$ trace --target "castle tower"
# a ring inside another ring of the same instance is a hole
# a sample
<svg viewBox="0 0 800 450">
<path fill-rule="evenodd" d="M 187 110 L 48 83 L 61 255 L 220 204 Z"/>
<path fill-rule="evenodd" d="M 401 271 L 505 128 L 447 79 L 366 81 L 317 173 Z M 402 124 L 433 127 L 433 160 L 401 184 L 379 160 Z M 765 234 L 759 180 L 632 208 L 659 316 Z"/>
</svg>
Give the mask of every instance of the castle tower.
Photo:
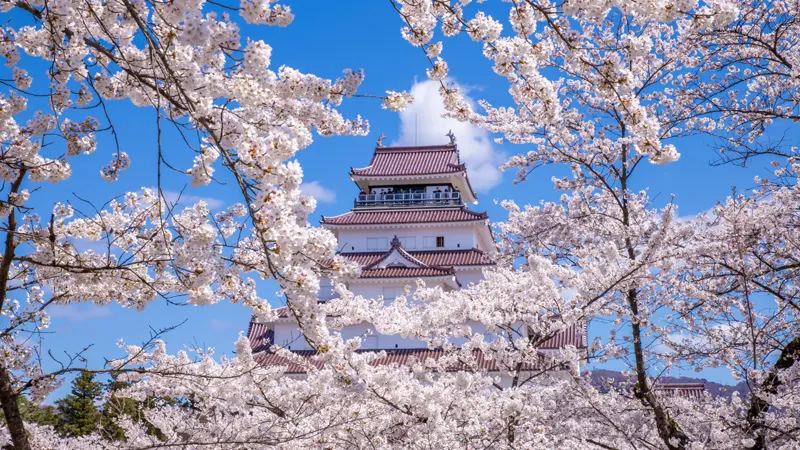
<svg viewBox="0 0 800 450">
<path fill-rule="evenodd" d="M 441 286 L 445 290 L 455 289 L 480 280 L 482 268 L 493 264 L 491 256 L 496 252 L 487 214 L 471 211 L 464 203 L 477 203 L 477 197 L 470 185 L 465 166 L 461 162 L 455 145 L 420 147 L 377 147 L 368 167 L 351 170 L 351 178 L 360 189 L 351 211 L 334 217 L 323 217 L 321 225 L 336 234 L 343 255 L 358 262 L 364 268 L 361 277 L 350 284 L 355 293 L 374 298 L 381 296 L 393 299 L 403 292 L 405 285 L 416 286 L 416 280 L 421 278 L 429 285 Z"/>
<path fill-rule="evenodd" d="M 360 190 L 350 211 L 340 215 L 322 218 L 321 225 L 337 235 L 341 255 L 358 263 L 362 268 L 361 276 L 347 284 L 350 291 L 368 298 L 382 298 L 388 303 L 404 293 L 407 285 L 412 291 L 420 278 L 429 286 L 438 286 L 446 291 L 458 289 L 480 281 L 483 277 L 483 270 L 494 265 L 493 259 L 496 249 L 487 214 L 470 210 L 466 204 L 477 204 L 477 196 L 470 185 L 465 165 L 461 163 L 457 146 L 453 143 L 447 145 L 412 147 L 377 147 L 368 167 L 350 170 L 351 179 Z M 248 334 L 255 352 L 261 352 L 257 359 L 264 364 L 285 365 L 286 361 L 267 350 L 273 344 L 310 356 L 315 353 L 302 337 L 296 324 L 282 308 L 277 322 L 269 323 L 252 323 Z M 387 363 L 400 364 L 409 358 L 437 357 L 441 350 L 430 350 L 425 342 L 375 333 L 370 324 L 364 323 L 341 330 L 344 339 L 356 336 L 362 336 L 362 349 L 366 351 L 388 351 Z M 585 329 L 569 330 L 554 338 L 553 345 L 575 344 L 586 347 Z M 320 288 L 319 301 L 331 300 L 333 294 L 329 284 Z M 287 373 L 300 373 L 303 369 L 288 363 Z"/>
</svg>

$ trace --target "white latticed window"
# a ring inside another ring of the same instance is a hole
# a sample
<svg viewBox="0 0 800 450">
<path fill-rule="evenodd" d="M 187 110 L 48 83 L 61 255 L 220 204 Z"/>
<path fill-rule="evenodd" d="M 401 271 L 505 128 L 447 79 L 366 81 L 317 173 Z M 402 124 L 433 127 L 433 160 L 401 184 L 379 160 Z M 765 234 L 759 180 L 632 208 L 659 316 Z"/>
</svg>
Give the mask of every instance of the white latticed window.
<svg viewBox="0 0 800 450">
<path fill-rule="evenodd" d="M 388 247 L 388 238 L 382 237 L 384 238 L 367 238 L 367 250 L 386 250 Z"/>
<path fill-rule="evenodd" d="M 416 237 L 414 236 L 406 236 L 404 237 L 399 237 L 399 239 L 404 249 L 412 249 L 410 250 L 416 249 Z"/>
</svg>

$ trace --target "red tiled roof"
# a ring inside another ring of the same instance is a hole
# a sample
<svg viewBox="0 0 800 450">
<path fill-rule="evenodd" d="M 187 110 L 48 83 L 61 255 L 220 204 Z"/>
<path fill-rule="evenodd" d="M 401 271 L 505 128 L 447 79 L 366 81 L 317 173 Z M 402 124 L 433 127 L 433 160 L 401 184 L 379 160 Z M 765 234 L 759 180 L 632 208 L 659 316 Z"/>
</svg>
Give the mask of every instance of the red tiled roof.
<svg viewBox="0 0 800 450">
<path fill-rule="evenodd" d="M 551 338 L 541 344 L 539 348 L 546 349 L 558 349 L 570 345 L 583 349 L 588 348 L 588 333 L 585 323 L 570 326 L 570 327 L 557 333 Z"/>
<path fill-rule="evenodd" d="M 385 267 L 387 268 L 366 269 L 362 271 L 360 278 L 374 279 L 377 278 L 409 278 L 432 277 L 454 275 L 455 271 L 451 268 L 431 267 Z"/>
<path fill-rule="evenodd" d="M 301 374 L 307 372 L 303 366 L 290 362 L 285 358 L 273 353 L 261 353 L 254 356 L 255 361 L 262 366 L 287 366 L 284 373 L 289 374 Z M 305 351 L 295 351 L 294 353 L 304 357 L 309 358 L 318 352 L 311 350 L 307 350 Z M 312 361 L 312 364 L 318 368 L 321 368 L 322 364 L 317 361 Z"/>
<path fill-rule="evenodd" d="M 446 354 L 442 349 L 433 350 L 421 348 L 423 349 L 398 349 L 376 350 L 361 350 L 365 352 L 375 352 L 386 351 L 386 356 L 377 359 L 370 364 L 374 366 L 380 365 L 401 366 L 411 365 L 412 358 L 419 362 L 429 359 L 436 361 Z M 304 367 L 295 363 L 291 363 L 285 358 L 273 353 L 255 355 L 255 361 L 264 366 L 286 366 L 285 374 L 300 374 L 305 373 Z M 472 353 L 478 370 L 493 371 L 500 371 L 496 361 L 485 357 L 482 352 L 476 350 Z M 292 352 L 305 358 L 310 358 L 318 353 L 313 350 L 301 350 Z M 455 371 L 470 369 L 465 363 L 457 363 L 447 369 L 450 371 Z M 523 364 L 521 371 L 537 370 L 538 362 Z M 311 364 L 319 369 L 323 366 L 321 362 L 311 360 Z"/>
<path fill-rule="evenodd" d="M 380 147 L 376 149 L 369 166 L 362 168 L 351 168 L 351 175 L 362 176 L 392 176 L 415 175 L 427 175 L 459 172 L 465 170 L 465 166 L 460 162 L 457 150 L 455 145 L 445 145 L 441 146 L 405 147 Z"/>
<path fill-rule="evenodd" d="M 248 330 L 247 336 L 250 341 L 251 348 L 253 352 L 263 352 L 268 351 L 274 339 L 274 331 L 265 324 L 255 322 L 251 320 Z M 285 317 L 287 312 L 286 308 L 279 308 L 282 309 Z"/>
<path fill-rule="evenodd" d="M 479 213 L 463 208 L 458 209 L 438 209 L 391 211 L 352 211 L 341 215 L 330 217 L 323 217 L 320 223 L 331 225 L 368 225 L 389 224 L 422 223 L 465 222 L 484 220 L 488 219 L 488 214 L 484 213 Z"/>
<path fill-rule="evenodd" d="M 288 318 L 290 315 L 289 309 L 286 306 L 275 309 L 275 312 L 279 318 Z"/>
<path fill-rule="evenodd" d="M 415 251 L 406 251 L 409 255 L 426 265 L 447 267 L 458 266 L 485 265 L 493 265 L 494 263 L 489 255 L 478 249 L 473 248 L 465 250 Z M 381 260 L 386 256 L 386 252 L 355 252 L 351 253 L 341 253 L 341 255 L 356 262 L 360 265 L 366 267 L 374 264 Z"/>
<path fill-rule="evenodd" d="M 657 383 L 653 388 L 656 393 L 668 397 L 679 397 L 689 399 L 699 399 L 704 395 L 705 387 L 704 383 Z"/>
</svg>

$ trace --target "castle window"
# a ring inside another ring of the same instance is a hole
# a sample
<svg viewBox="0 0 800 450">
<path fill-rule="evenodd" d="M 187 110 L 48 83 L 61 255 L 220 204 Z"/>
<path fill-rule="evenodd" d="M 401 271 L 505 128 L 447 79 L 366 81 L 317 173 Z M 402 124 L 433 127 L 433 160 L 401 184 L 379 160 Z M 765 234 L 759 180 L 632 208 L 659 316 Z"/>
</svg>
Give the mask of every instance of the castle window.
<svg viewBox="0 0 800 450">
<path fill-rule="evenodd" d="M 414 236 L 400 236 L 399 239 L 403 247 L 404 248 L 408 250 L 409 249 L 416 249 L 416 237 Z"/>
<path fill-rule="evenodd" d="M 388 247 L 388 238 L 367 238 L 367 250 L 386 250 Z"/>
<path fill-rule="evenodd" d="M 423 238 L 423 249 L 444 248 L 444 237 L 442 236 L 435 237 L 431 236 L 427 236 Z"/>
</svg>

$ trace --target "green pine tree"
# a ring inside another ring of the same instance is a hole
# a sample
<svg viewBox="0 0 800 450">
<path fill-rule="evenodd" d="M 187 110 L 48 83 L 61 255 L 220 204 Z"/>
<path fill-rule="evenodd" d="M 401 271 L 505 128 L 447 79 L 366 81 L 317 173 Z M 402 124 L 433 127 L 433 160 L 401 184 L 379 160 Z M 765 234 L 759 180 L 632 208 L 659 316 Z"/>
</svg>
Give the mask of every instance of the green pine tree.
<svg viewBox="0 0 800 450">
<path fill-rule="evenodd" d="M 71 394 L 56 402 L 57 408 L 60 415 L 61 422 L 58 428 L 62 433 L 72 436 L 83 436 L 98 430 L 102 425 L 102 415 L 96 404 L 103 397 L 103 384 L 94 380 L 94 374 L 83 371 L 72 383 Z"/>
<path fill-rule="evenodd" d="M 38 405 L 30 400 L 25 396 L 19 396 L 18 400 L 20 407 L 20 411 L 25 422 L 58 427 L 60 422 L 58 412 L 54 405 Z"/>
<path fill-rule="evenodd" d="M 106 387 L 109 394 L 102 410 L 103 422 L 103 433 L 108 439 L 112 440 L 125 441 L 125 436 L 124 431 L 120 427 L 116 425 L 116 421 L 123 416 L 127 416 L 136 423 L 140 423 L 147 429 L 147 433 L 160 439 L 166 439 L 163 433 L 146 420 L 142 409 L 152 408 L 159 404 L 173 404 L 174 401 L 161 399 L 154 397 L 149 397 L 143 401 L 139 401 L 128 398 L 117 396 L 119 390 L 129 387 L 132 383 L 118 380 L 116 374 L 112 373 L 112 377 Z"/>
<path fill-rule="evenodd" d="M 23 420 L 27 423 L 34 423 L 38 425 L 46 425 L 58 427 L 60 420 L 56 408 L 51 405 L 47 405 L 41 406 L 31 401 L 24 395 L 17 396 L 17 401 Z M 4 415 L 0 414 L 0 426 L 5 425 L 5 419 Z"/>
<path fill-rule="evenodd" d="M 109 394 L 108 398 L 102 409 L 102 426 L 104 435 L 109 439 L 121 441 L 125 440 L 125 436 L 124 432 L 120 427 L 116 425 L 115 421 L 124 415 L 130 417 L 136 422 L 142 421 L 142 414 L 140 408 L 140 402 L 132 399 L 117 396 L 116 394 L 119 390 L 129 386 L 130 383 L 119 381 L 114 375 L 106 387 Z"/>
</svg>

